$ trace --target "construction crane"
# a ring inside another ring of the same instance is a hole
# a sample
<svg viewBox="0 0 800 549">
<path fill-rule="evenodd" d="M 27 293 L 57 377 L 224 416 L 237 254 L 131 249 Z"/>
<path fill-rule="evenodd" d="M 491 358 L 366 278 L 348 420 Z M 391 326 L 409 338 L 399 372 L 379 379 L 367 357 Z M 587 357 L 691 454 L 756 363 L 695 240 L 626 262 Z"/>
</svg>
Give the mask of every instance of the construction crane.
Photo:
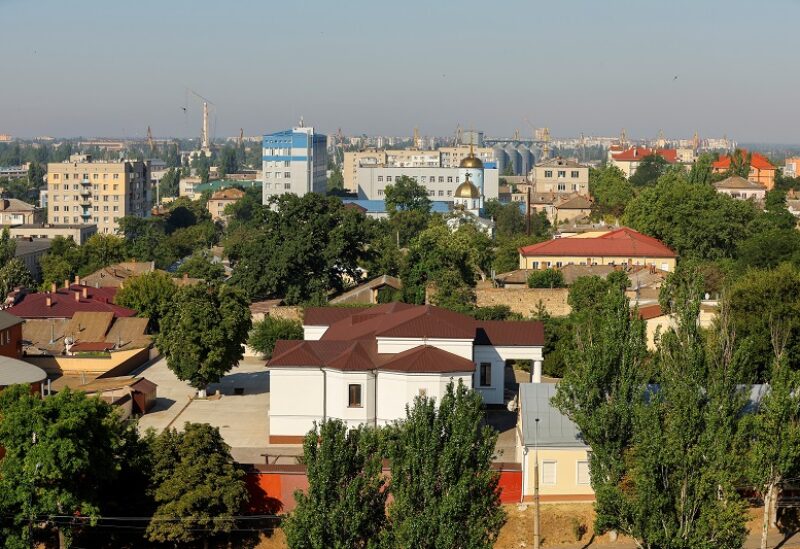
<svg viewBox="0 0 800 549">
<path fill-rule="evenodd" d="M 155 153 L 156 149 L 155 144 L 150 126 L 148 124 L 147 131 L 147 142 L 150 149 L 151 155 Z"/>
<path fill-rule="evenodd" d="M 191 89 L 187 88 L 188 93 L 189 92 L 202 101 L 203 105 L 203 123 L 201 133 L 201 145 L 200 150 L 210 157 L 211 147 L 210 129 L 209 116 L 209 105 L 214 106 L 212 102 Z M 187 110 L 185 106 L 184 111 Z"/>
<path fill-rule="evenodd" d="M 457 146 L 461 144 L 463 138 L 462 133 L 462 129 L 460 125 L 461 124 L 458 124 L 454 135 L 454 141 L 453 146 Z"/>
<path fill-rule="evenodd" d="M 237 140 L 237 145 L 240 149 L 242 147 L 243 143 L 243 128 L 240 128 L 240 133 Z"/>
</svg>

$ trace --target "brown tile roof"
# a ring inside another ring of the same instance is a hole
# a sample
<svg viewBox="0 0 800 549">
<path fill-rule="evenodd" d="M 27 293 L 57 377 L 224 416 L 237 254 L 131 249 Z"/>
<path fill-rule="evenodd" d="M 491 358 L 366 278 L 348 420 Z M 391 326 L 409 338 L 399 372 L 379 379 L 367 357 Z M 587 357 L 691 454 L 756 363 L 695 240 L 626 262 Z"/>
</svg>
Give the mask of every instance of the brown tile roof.
<svg viewBox="0 0 800 549">
<path fill-rule="evenodd" d="M 591 201 L 584 197 L 579 195 L 572 195 L 574 196 L 567 197 L 562 201 L 554 205 L 558 209 L 591 209 L 592 205 Z"/>
<path fill-rule="evenodd" d="M 249 307 L 251 314 L 265 314 L 269 312 L 274 307 L 282 305 L 285 302 L 281 299 L 274 299 L 272 300 L 267 300 L 251 303 Z"/>
<path fill-rule="evenodd" d="M 338 321 L 363 312 L 368 311 L 375 313 L 386 311 L 390 312 L 413 306 L 401 303 L 391 303 L 368 308 L 358 307 L 310 307 L 304 310 L 304 325 L 311 326 L 329 326 Z"/>
<path fill-rule="evenodd" d="M 579 265 L 569 264 L 560 268 L 566 285 L 571 285 L 579 278 L 587 276 L 598 276 L 605 279 L 608 275 L 616 270 L 614 266 L 606 265 Z"/>
<path fill-rule="evenodd" d="M 655 304 L 653 305 L 643 306 L 638 309 L 639 318 L 643 320 L 647 320 L 659 317 L 664 314 L 659 304 Z"/>
<path fill-rule="evenodd" d="M 543 324 L 539 322 L 525 321 L 481 321 L 477 323 L 476 345 L 505 346 L 521 346 L 542 345 L 544 341 Z"/>
<path fill-rule="evenodd" d="M 762 190 L 766 190 L 765 186 L 738 176 L 732 176 L 713 184 L 716 189 L 741 189 Z"/>
<path fill-rule="evenodd" d="M 99 350 L 124 350 L 148 347 L 153 339 L 146 333 L 148 318 L 131 317 L 114 319 L 112 313 L 78 313 L 71 319 L 30 319 L 23 324 L 23 342 L 26 354 L 32 355 L 43 354 L 62 354 L 65 349 L 65 337 L 72 337 L 75 343 L 70 350 L 77 352 Z"/>
<path fill-rule="evenodd" d="M 551 256 L 596 257 L 606 256 L 627 258 L 640 257 L 664 257 L 675 258 L 677 254 L 655 238 L 650 237 L 626 227 L 622 227 L 594 238 L 560 238 L 520 248 L 521 256 Z"/>
<path fill-rule="evenodd" d="M 111 287 L 118 287 L 126 280 L 131 277 L 150 272 L 155 271 L 155 266 L 154 262 L 122 262 L 101 269 L 84 277 L 80 280 L 84 285 L 98 288 Z"/>
<path fill-rule="evenodd" d="M 211 200 L 238 200 L 245 196 L 245 192 L 237 188 L 227 188 L 216 192 L 211 195 Z"/>
<path fill-rule="evenodd" d="M 4 311 L 0 311 L 0 330 L 8 329 L 24 322 L 23 319 Z"/>
<path fill-rule="evenodd" d="M 78 312 L 110 312 L 116 317 L 134 316 L 136 312 L 130 309 L 114 304 L 113 300 L 116 293 L 116 288 L 110 287 L 102 287 L 98 288 L 72 284 L 69 289 L 60 289 L 55 292 L 38 292 L 23 295 L 19 301 L 5 310 L 9 313 L 25 319 L 42 318 L 71 318 Z M 82 297 L 83 290 L 87 290 L 87 298 Z M 48 297 L 51 304 L 47 305 Z M 75 299 L 77 293 L 79 298 Z"/>
<path fill-rule="evenodd" d="M 527 284 L 528 278 L 533 271 L 533 269 L 518 269 L 510 272 L 497 274 L 494 278 L 498 281 L 507 284 Z"/>
<path fill-rule="evenodd" d="M 410 373 L 445 373 L 468 372 L 474 371 L 475 367 L 472 361 L 432 346 L 424 345 L 393 355 L 382 355 L 388 358 L 379 366 L 380 370 Z"/>
</svg>

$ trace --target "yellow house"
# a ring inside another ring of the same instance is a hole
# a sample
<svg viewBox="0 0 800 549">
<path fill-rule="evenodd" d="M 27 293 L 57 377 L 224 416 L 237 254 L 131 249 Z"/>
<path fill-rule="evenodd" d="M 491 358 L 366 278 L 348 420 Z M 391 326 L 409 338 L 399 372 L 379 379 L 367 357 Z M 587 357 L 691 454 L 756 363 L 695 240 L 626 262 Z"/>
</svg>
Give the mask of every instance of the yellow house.
<svg viewBox="0 0 800 549">
<path fill-rule="evenodd" d="M 656 239 L 645 235 L 626 227 L 621 228 L 595 236 L 589 235 L 554 239 L 544 242 L 520 248 L 520 269 L 535 269 L 560 268 L 566 265 L 607 265 L 633 267 L 631 266 L 652 266 L 658 269 L 671 272 L 675 269 L 677 254 L 672 250 Z"/>
<path fill-rule="evenodd" d="M 532 501 L 534 492 L 535 466 L 538 457 L 540 502 L 585 502 L 594 501 L 594 493 L 590 483 L 589 464 L 589 448 L 582 440 L 576 425 L 549 403 L 556 392 L 556 383 L 524 383 L 519 386 L 519 411 L 517 427 L 517 458 L 522 464 L 522 501 Z"/>
</svg>

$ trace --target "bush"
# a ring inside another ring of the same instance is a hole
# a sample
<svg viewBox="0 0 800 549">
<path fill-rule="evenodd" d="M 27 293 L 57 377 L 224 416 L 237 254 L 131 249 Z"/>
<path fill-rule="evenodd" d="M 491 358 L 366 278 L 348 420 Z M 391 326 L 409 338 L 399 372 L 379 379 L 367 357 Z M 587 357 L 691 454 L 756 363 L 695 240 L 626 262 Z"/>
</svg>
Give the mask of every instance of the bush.
<svg viewBox="0 0 800 549">
<path fill-rule="evenodd" d="M 561 288 L 565 287 L 564 279 L 562 273 L 555 269 L 549 268 L 542 270 L 537 270 L 531 273 L 528 278 L 528 286 L 531 288 Z"/>
<path fill-rule="evenodd" d="M 265 357 L 269 358 L 275 346 L 276 341 L 281 339 L 286 340 L 296 340 L 303 339 L 303 331 L 302 324 L 297 321 L 287 319 L 268 317 L 263 320 L 255 323 L 250 333 L 248 341 L 249 346 L 260 353 Z"/>
</svg>

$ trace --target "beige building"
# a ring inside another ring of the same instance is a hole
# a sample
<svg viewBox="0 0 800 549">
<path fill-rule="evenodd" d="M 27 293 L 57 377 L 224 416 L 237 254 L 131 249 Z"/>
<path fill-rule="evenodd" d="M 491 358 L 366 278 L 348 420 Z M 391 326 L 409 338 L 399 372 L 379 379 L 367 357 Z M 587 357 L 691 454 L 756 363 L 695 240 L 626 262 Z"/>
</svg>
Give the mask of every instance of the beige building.
<svg viewBox="0 0 800 549">
<path fill-rule="evenodd" d="M 522 500 L 529 501 L 533 500 L 536 465 L 538 459 L 539 492 L 541 502 L 563 502 L 594 501 L 594 493 L 591 486 L 588 454 L 590 449 L 583 441 L 577 426 L 550 403 L 556 392 L 556 383 L 521 383 L 519 387 L 519 413 L 516 431 L 517 437 L 517 461 L 522 462 Z"/>
<path fill-rule="evenodd" d="M 459 146 L 457 147 L 443 147 L 439 149 L 441 157 L 441 167 L 459 167 L 461 162 L 470 155 L 470 146 Z M 496 161 L 493 148 L 488 147 L 473 147 L 474 156 L 480 159 L 485 166 L 488 163 L 493 163 Z"/>
<path fill-rule="evenodd" d="M 21 200 L 10 198 L 0 199 L 0 225 L 5 226 L 25 224 L 41 223 L 44 219 L 44 212 L 38 208 Z"/>
<path fill-rule="evenodd" d="M 656 239 L 645 235 L 626 227 L 622 227 L 609 232 L 595 233 L 585 233 L 571 237 L 559 238 L 520 248 L 520 269 L 535 269 L 558 268 L 571 264 L 578 265 L 609 265 L 630 267 L 637 266 L 653 266 L 663 271 L 674 272 L 678 254 Z"/>
<path fill-rule="evenodd" d="M 743 200 L 752 199 L 758 201 L 764 200 L 767 190 L 763 184 L 745 179 L 739 176 L 732 176 L 713 184 L 718 193 L 726 194 L 734 198 Z"/>
<path fill-rule="evenodd" d="M 93 224 L 89 225 L 58 225 L 43 223 L 37 224 L 26 224 L 10 227 L 10 235 L 15 238 L 53 239 L 59 236 L 66 238 L 71 238 L 76 244 L 81 245 L 85 243 L 91 236 L 97 233 L 97 226 Z"/>
<path fill-rule="evenodd" d="M 102 162 L 94 162 L 89 155 L 73 155 L 68 162 L 48 164 L 47 182 L 48 186 L 48 220 L 54 224 L 96 224 L 100 233 L 115 233 L 118 228 L 118 220 L 124 216 L 149 217 L 152 203 L 152 192 L 149 163 L 138 161 Z"/>
<path fill-rule="evenodd" d="M 536 165 L 533 170 L 532 178 L 535 192 L 540 193 L 575 193 L 585 196 L 589 196 L 589 168 L 574 161 L 558 157 L 546 160 Z"/>
<path fill-rule="evenodd" d="M 358 178 L 359 168 L 365 167 L 412 168 L 458 168 L 462 160 L 470 156 L 470 146 L 460 146 L 458 147 L 444 147 L 437 150 L 402 149 L 369 149 L 361 151 L 349 151 L 344 154 L 343 177 L 345 189 L 351 192 L 357 192 L 359 184 Z M 493 149 L 485 147 L 473 148 L 474 155 L 485 164 L 495 162 Z"/>
<path fill-rule="evenodd" d="M 216 192 L 212 195 L 207 204 L 207 208 L 211 215 L 213 220 L 221 220 L 226 217 L 224 213 L 227 206 L 235 203 L 245 196 L 244 191 L 236 188 L 228 188 Z"/>
</svg>

